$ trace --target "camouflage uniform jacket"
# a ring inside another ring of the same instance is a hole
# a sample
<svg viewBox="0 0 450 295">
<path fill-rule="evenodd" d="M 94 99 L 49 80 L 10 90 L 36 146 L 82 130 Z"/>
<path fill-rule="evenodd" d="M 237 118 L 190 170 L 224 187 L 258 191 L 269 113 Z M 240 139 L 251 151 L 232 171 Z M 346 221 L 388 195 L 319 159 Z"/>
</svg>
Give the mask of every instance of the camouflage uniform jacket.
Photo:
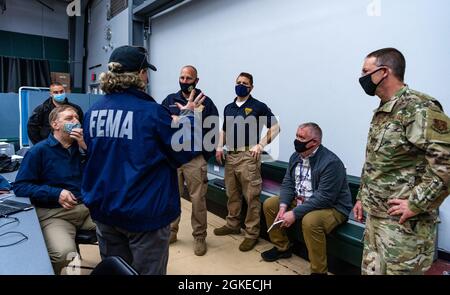
<svg viewBox="0 0 450 295">
<path fill-rule="evenodd" d="M 405 86 L 389 101 L 381 105 L 376 109 L 371 123 L 366 150 L 366 158 L 361 177 L 361 187 L 357 197 L 362 202 L 363 208 L 368 214 L 383 218 L 400 218 L 388 216 L 387 212 L 389 208 L 387 201 L 396 198 L 409 200 L 409 207 L 413 212 L 421 213 L 412 219 L 425 218 L 435 219 L 437 215 L 437 209 L 447 196 L 450 183 L 450 119 L 445 115 L 439 102 L 428 95 L 412 90 Z"/>
</svg>

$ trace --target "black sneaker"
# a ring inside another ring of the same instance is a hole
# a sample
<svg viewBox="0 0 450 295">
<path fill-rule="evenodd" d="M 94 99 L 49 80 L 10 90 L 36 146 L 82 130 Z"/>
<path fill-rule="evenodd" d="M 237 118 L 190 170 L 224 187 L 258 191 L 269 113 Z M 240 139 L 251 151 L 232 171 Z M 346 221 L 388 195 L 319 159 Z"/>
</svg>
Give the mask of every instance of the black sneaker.
<svg viewBox="0 0 450 295">
<path fill-rule="evenodd" d="M 290 258 L 292 255 L 292 250 L 290 249 L 283 251 L 278 250 L 275 246 L 271 249 L 261 253 L 261 257 L 262 257 L 264 261 L 271 262 L 275 261 L 282 258 Z"/>
</svg>

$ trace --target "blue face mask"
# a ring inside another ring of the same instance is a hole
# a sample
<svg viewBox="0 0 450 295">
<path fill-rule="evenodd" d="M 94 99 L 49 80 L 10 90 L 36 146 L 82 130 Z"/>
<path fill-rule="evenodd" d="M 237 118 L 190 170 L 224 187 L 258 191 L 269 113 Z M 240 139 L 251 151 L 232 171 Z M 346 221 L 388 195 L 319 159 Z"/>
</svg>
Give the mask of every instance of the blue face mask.
<svg viewBox="0 0 450 295">
<path fill-rule="evenodd" d="M 235 86 L 235 91 L 237 96 L 241 97 L 245 97 L 249 94 L 250 90 L 248 87 L 242 84 L 239 84 Z"/>
<path fill-rule="evenodd" d="M 78 123 L 65 123 L 63 129 L 65 132 L 70 133 L 71 133 L 73 128 L 81 128 L 81 125 Z"/>
<path fill-rule="evenodd" d="M 60 103 L 64 101 L 66 97 L 65 93 L 60 93 L 62 94 L 53 94 L 53 98 L 55 101 Z"/>
</svg>

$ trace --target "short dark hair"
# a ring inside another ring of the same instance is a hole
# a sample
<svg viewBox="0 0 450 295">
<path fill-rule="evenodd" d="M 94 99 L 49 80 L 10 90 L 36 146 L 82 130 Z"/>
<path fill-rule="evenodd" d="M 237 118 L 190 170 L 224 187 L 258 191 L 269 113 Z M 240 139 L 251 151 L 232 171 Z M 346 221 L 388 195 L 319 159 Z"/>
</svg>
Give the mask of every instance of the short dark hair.
<svg viewBox="0 0 450 295">
<path fill-rule="evenodd" d="M 394 76 L 398 78 L 399 80 L 403 82 L 404 78 L 406 63 L 405 59 L 402 53 L 398 50 L 394 48 L 385 48 L 374 51 L 367 55 L 367 58 L 374 57 L 376 58 L 376 62 L 377 66 L 385 65 L 390 68 L 393 72 Z"/>
<path fill-rule="evenodd" d="M 245 72 L 241 72 L 238 76 L 238 78 L 242 76 L 243 77 L 245 77 L 249 79 L 250 81 L 250 83 L 253 87 L 253 76 L 249 73 Z"/>
<path fill-rule="evenodd" d="M 64 85 L 59 82 L 52 82 L 49 87 L 50 88 L 54 86 L 63 86 L 64 88 Z"/>
<path fill-rule="evenodd" d="M 322 138 L 322 130 L 318 124 L 313 122 L 306 122 L 308 123 L 304 123 L 300 124 L 298 128 L 302 129 L 303 128 L 310 128 L 316 138 L 317 136 L 321 142 Z"/>
</svg>

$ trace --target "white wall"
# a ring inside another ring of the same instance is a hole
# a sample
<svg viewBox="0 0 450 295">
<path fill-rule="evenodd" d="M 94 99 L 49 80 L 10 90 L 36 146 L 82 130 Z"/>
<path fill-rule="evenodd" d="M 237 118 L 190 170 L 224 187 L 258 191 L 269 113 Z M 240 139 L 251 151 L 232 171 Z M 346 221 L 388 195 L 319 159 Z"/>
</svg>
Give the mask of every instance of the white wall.
<svg viewBox="0 0 450 295">
<path fill-rule="evenodd" d="M 439 210 L 439 211 L 441 222 L 438 226 L 438 247 L 441 249 L 447 251 L 445 252 L 450 252 L 450 197 L 447 197 L 447 198 L 441 206 Z"/>
<path fill-rule="evenodd" d="M 113 49 L 109 48 L 106 52 L 102 47 L 110 43 L 105 38 L 106 27 L 110 26 L 112 33 L 112 43 L 115 49 L 120 46 L 129 44 L 129 10 L 128 8 L 118 14 L 108 21 L 106 17 L 107 15 L 107 5 L 109 4 L 109 0 L 95 0 L 91 8 L 91 14 L 88 32 L 88 49 L 87 68 L 100 64 L 103 66 L 92 70 L 88 70 L 86 77 L 87 81 L 87 85 L 91 85 L 91 74 L 95 73 L 98 79 L 100 73 L 106 71 L 109 58 Z"/>
<path fill-rule="evenodd" d="M 46 0 L 45 2 L 55 10 L 53 11 L 33 0 L 16 0 L 12 1 L 7 1 L 6 4 L 7 9 L 4 14 L 0 14 L 0 30 L 36 35 L 58 38 L 64 39 L 68 39 L 68 17 L 66 11 L 67 4 L 54 0 Z"/>
<path fill-rule="evenodd" d="M 391 1 L 383 0 L 324 0 L 318 1 L 296 0 L 196 0 L 153 20 L 150 47 L 151 62 L 158 68 L 158 72 L 152 73 L 150 86 L 153 95 L 159 102 L 169 93 L 177 91 L 179 70 L 184 64 L 193 64 L 198 68 L 200 80 L 199 86 L 214 100 L 220 112 L 234 97 L 234 82 L 238 72 L 247 71 L 255 75 L 254 96 L 267 103 L 280 118 L 282 132 L 280 136 L 280 160 L 287 161 L 293 150 L 293 142 L 297 125 L 303 121 L 316 121 L 324 130 L 324 144 L 339 155 L 347 167 L 349 174 L 359 176 L 364 160 L 364 153 L 369 125 L 373 110 L 378 106 L 379 98 L 365 96 L 358 82 L 364 57 L 371 51 L 384 47 L 395 47 L 403 52 L 407 60 L 406 81 L 411 87 L 436 97 L 443 105 L 446 113 L 450 115 L 450 88 L 446 86 L 450 75 L 450 0 L 402 0 Z M 440 228 L 440 245 L 450 252 L 450 201 L 446 200 L 442 214 L 443 224 Z M 375 13 L 381 12 L 381 16 L 369 16 L 370 7 L 375 8 Z"/>
<path fill-rule="evenodd" d="M 407 60 L 407 71 L 406 80 L 412 88 L 428 93 L 439 99 L 450 114 L 450 88 L 441 86 L 446 84 L 450 75 L 450 22 L 446 14 L 450 9 L 450 2 L 443 0 L 433 2 L 433 7 L 427 0 L 415 0 L 381 1 L 381 17 L 368 17 L 367 6 L 371 1 L 351 0 L 342 1 L 256 0 L 212 0 L 207 1 L 197 0 L 153 21 L 150 51 L 152 61 L 158 68 L 158 72 L 153 74 L 151 84 L 152 94 L 161 101 L 167 94 L 176 90 L 179 68 L 185 64 L 192 64 L 198 67 L 201 81 L 199 85 L 213 98 L 220 110 L 234 98 L 234 80 L 240 71 L 253 72 L 255 79 L 254 96 L 266 102 L 279 117 L 282 125 L 280 160 L 287 160 L 293 149 L 293 141 L 297 124 L 306 121 L 314 121 L 320 124 L 324 130 L 324 144 L 340 155 L 347 166 L 349 174 L 359 175 L 364 158 L 364 150 L 368 128 L 373 109 L 377 107 L 379 100 L 365 95 L 358 83 L 362 62 L 365 55 L 375 49 L 388 46 L 398 47 L 405 55 Z"/>
</svg>

